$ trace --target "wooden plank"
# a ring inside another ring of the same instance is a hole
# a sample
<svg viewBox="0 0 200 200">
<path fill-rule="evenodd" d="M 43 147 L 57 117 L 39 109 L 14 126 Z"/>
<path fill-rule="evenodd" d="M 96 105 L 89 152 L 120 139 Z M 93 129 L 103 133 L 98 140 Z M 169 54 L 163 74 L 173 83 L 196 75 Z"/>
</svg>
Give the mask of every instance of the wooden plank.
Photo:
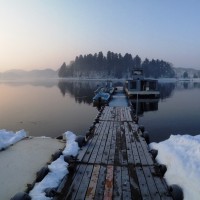
<svg viewBox="0 0 200 200">
<path fill-rule="evenodd" d="M 115 166 L 114 171 L 114 178 L 113 193 L 113 199 L 117 200 L 121 200 L 122 198 L 122 194 L 123 196 L 122 191 L 122 183 L 121 179 L 122 179 L 121 171 L 121 167 L 119 166 Z"/>
<path fill-rule="evenodd" d="M 102 137 L 100 142 L 100 138 L 99 141 L 99 147 L 97 152 L 96 150 L 97 155 L 95 161 L 95 163 L 99 164 L 100 163 L 101 163 L 103 153 L 105 148 L 107 148 L 106 143 L 109 132 L 110 122 L 108 121 L 109 122 L 104 122 L 106 123 L 106 127 L 104 131 L 103 132 L 102 134 L 101 132 Z"/>
<path fill-rule="evenodd" d="M 141 164 L 143 165 L 147 165 L 148 163 L 146 159 L 146 157 L 143 151 L 142 145 L 141 145 L 139 137 L 137 131 L 136 131 L 133 129 L 137 129 L 136 128 L 133 123 L 130 123 L 131 126 L 133 130 L 132 131 L 132 134 L 130 135 L 134 136 L 134 140 L 136 145 L 138 154 L 140 159 Z"/>
<path fill-rule="evenodd" d="M 138 200 L 142 199 L 140 191 L 139 182 L 138 184 L 138 179 L 136 171 L 135 165 L 131 164 L 128 165 L 129 175 L 130 181 L 131 195 L 133 200 Z"/>
<path fill-rule="evenodd" d="M 110 122 L 108 133 L 108 135 L 106 141 L 105 147 L 102 155 L 101 163 L 103 164 L 107 164 L 108 162 L 108 160 L 110 152 L 112 142 L 113 130 L 113 122 Z"/>
<path fill-rule="evenodd" d="M 145 177 L 143 171 L 141 167 L 135 167 L 136 172 L 138 179 L 139 186 L 142 198 L 143 199 L 151 199 L 151 198 L 147 185 Z"/>
<path fill-rule="evenodd" d="M 166 200 L 172 199 L 172 198 L 169 193 L 169 191 L 167 185 L 165 181 L 161 176 L 155 174 L 158 174 L 155 172 L 159 169 L 155 170 L 156 166 L 150 166 L 150 170 L 154 180 L 156 186 L 161 197 L 161 199 Z"/>
<path fill-rule="evenodd" d="M 116 107 L 116 112 L 117 110 L 116 114 L 117 112 L 116 119 L 118 121 L 120 121 L 120 108 L 118 107 Z"/>
<path fill-rule="evenodd" d="M 117 130 L 116 126 L 116 122 L 113 122 L 113 128 L 112 133 L 113 131 L 112 136 L 112 137 L 110 145 L 110 150 L 107 164 L 112 165 L 110 164 L 114 165 L 115 152 L 116 144 L 116 128 Z"/>
<path fill-rule="evenodd" d="M 115 149 L 114 164 L 117 165 L 121 165 L 122 158 L 121 147 L 121 136 L 119 123 L 116 123 L 116 138 Z"/>
<path fill-rule="evenodd" d="M 127 111 L 128 117 L 128 121 L 133 121 L 131 114 L 131 108 L 130 107 L 126 108 L 128 109 L 128 113 Z"/>
<path fill-rule="evenodd" d="M 109 106 L 108 108 L 107 106 L 104 108 L 105 112 L 105 119 L 103 120 L 108 121 L 110 112 Z"/>
<path fill-rule="evenodd" d="M 127 165 L 128 161 L 127 152 L 126 142 L 125 131 L 123 123 L 121 122 L 120 128 L 121 138 L 121 155 L 122 153 L 121 160 L 122 158 L 121 163 L 121 164 L 126 165 Z"/>
<path fill-rule="evenodd" d="M 95 195 L 94 199 L 102 200 L 104 196 L 105 181 L 106 177 L 106 167 L 102 165 L 100 167 L 99 175 L 96 188 Z"/>
<path fill-rule="evenodd" d="M 140 165 L 141 163 L 137 147 L 136 142 L 136 140 L 133 134 L 131 133 L 133 132 L 129 132 L 130 134 L 129 135 L 130 141 L 132 152 L 134 159 L 135 166 L 136 165 Z"/>
<path fill-rule="evenodd" d="M 98 122 L 95 126 L 95 131 L 93 137 L 93 138 L 92 138 L 88 141 L 86 145 L 80 149 L 77 157 L 77 160 L 81 162 L 83 158 L 83 157 L 88 149 L 89 148 L 90 148 L 91 143 L 93 139 L 96 135 L 97 137 L 98 133 L 98 129 L 100 128 L 100 124 Z"/>
<path fill-rule="evenodd" d="M 129 107 L 124 107 L 125 120 L 123 121 L 129 121 L 128 116 L 128 112 L 129 112 L 127 108 Z"/>
<path fill-rule="evenodd" d="M 121 199 L 132 199 L 131 196 L 130 181 L 129 179 L 128 168 L 124 166 L 122 166 L 122 190 L 123 196 L 122 196 L 123 198 Z"/>
<path fill-rule="evenodd" d="M 93 169 L 93 165 L 87 165 L 85 172 L 80 185 L 78 191 L 77 191 L 75 199 L 77 200 L 81 200 L 86 198 L 85 197 L 89 183 L 90 179 Z"/>
<path fill-rule="evenodd" d="M 115 108 L 113 107 L 109 107 L 109 112 L 108 119 L 106 120 L 113 121 L 114 121 L 115 115 Z"/>
<path fill-rule="evenodd" d="M 128 163 L 131 164 L 135 164 L 134 159 L 134 155 L 133 157 L 134 154 L 132 152 L 131 141 L 129 136 L 130 132 L 129 131 L 128 124 L 126 123 L 124 123 L 125 133 L 126 143 L 127 151 Z"/>
<path fill-rule="evenodd" d="M 93 146 L 93 148 L 88 155 L 85 156 L 84 159 L 85 162 L 94 163 L 99 152 L 98 153 L 101 143 L 101 141 L 105 132 L 108 122 L 104 121 L 105 122 L 101 122 L 102 129 L 100 131 L 98 135 L 99 136 L 95 142 Z"/>
<path fill-rule="evenodd" d="M 102 111 L 101 114 L 100 120 L 106 120 L 106 116 L 108 111 L 106 106 Z"/>
<path fill-rule="evenodd" d="M 87 200 L 91 200 L 94 199 L 95 195 L 96 188 L 99 174 L 100 169 L 100 165 L 94 165 L 93 171 L 92 174 L 89 185 L 87 190 L 86 197 Z"/>
<path fill-rule="evenodd" d="M 65 200 L 71 199 L 71 200 L 75 199 L 75 197 L 81 183 L 81 181 L 86 169 L 86 165 L 79 165 L 78 170 L 73 180 L 69 189 L 68 190 L 68 194 L 67 192 Z"/>
<path fill-rule="evenodd" d="M 151 172 L 149 168 L 149 166 L 143 166 L 142 168 L 143 170 L 147 185 L 148 188 L 152 199 L 158 200 L 161 199 L 158 191 L 153 178 Z"/>
<path fill-rule="evenodd" d="M 113 191 L 113 169 L 114 169 L 113 165 L 108 165 L 107 167 L 107 171 L 105 185 L 104 196 L 104 200 L 110 200 L 112 199 Z"/>
<path fill-rule="evenodd" d="M 95 148 L 96 143 L 99 137 L 99 135 L 101 131 L 103 122 L 100 121 L 99 123 L 99 127 L 98 128 L 95 132 L 93 137 L 89 145 L 89 146 L 86 151 L 82 159 L 82 163 L 83 162 L 87 163 L 92 153 Z"/>
<path fill-rule="evenodd" d="M 141 145 L 140 142 L 136 142 L 138 141 L 134 142 L 136 143 L 137 148 L 140 159 L 142 165 L 147 165 L 148 164 L 145 156 Z"/>
<path fill-rule="evenodd" d="M 146 157 L 146 158 L 148 165 L 153 165 L 154 163 L 154 162 L 150 153 L 149 152 L 147 144 L 144 138 L 140 136 L 139 137 L 140 143 L 142 147 L 144 154 Z"/>
<path fill-rule="evenodd" d="M 120 117 L 120 121 L 123 122 L 121 121 L 126 121 L 125 111 L 124 107 L 120 107 L 120 114 L 121 112 Z"/>
</svg>

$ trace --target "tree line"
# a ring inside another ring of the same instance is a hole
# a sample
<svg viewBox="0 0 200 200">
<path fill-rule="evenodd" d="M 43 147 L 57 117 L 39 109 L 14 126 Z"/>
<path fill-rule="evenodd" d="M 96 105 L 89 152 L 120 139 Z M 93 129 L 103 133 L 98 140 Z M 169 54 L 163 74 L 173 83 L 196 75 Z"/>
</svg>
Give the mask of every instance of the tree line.
<svg viewBox="0 0 200 200">
<path fill-rule="evenodd" d="M 171 64 L 162 60 L 153 60 L 155 59 L 150 60 L 146 58 L 144 61 L 137 55 L 134 58 L 131 54 L 127 53 L 123 56 L 119 53 L 115 53 L 108 51 L 105 57 L 102 52 L 97 53 L 93 54 L 83 55 L 77 56 L 74 61 L 73 61 L 68 65 L 65 63 L 63 63 L 58 72 L 59 77 L 68 77 L 91 78 L 131 78 L 132 69 L 135 67 L 143 67 L 145 77 L 152 77 L 156 78 L 165 77 L 171 78 L 175 77 L 175 73 L 173 69 Z"/>
</svg>

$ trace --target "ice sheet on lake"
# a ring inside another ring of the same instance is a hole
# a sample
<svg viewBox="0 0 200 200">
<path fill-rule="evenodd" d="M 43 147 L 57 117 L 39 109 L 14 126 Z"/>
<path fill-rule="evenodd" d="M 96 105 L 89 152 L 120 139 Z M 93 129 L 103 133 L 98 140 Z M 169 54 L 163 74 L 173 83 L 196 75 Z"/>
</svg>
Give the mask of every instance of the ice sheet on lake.
<svg viewBox="0 0 200 200">
<path fill-rule="evenodd" d="M 158 155 L 156 159 L 159 163 L 167 165 L 167 171 L 165 175 L 168 185 L 175 184 L 179 185 L 183 189 L 184 195 L 185 200 L 195 199 L 199 199 L 200 195 L 200 166 L 200 135 L 195 136 L 185 135 L 171 135 L 169 139 L 159 143 L 151 143 L 150 146 L 151 149 L 158 149 Z"/>
</svg>

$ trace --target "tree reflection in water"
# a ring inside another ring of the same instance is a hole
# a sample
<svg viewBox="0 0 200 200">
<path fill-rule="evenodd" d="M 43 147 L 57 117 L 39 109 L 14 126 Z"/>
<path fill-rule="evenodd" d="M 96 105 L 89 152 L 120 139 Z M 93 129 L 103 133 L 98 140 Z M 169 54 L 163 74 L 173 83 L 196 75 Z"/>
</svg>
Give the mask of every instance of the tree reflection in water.
<svg viewBox="0 0 200 200">
<path fill-rule="evenodd" d="M 94 95 L 94 92 L 98 84 L 98 82 L 96 81 L 59 81 L 58 84 L 59 89 L 63 96 L 67 95 L 66 94 L 66 93 L 72 95 L 70 96 L 74 97 L 76 102 L 81 103 L 85 103 L 90 104 L 92 103 L 92 99 Z"/>
</svg>

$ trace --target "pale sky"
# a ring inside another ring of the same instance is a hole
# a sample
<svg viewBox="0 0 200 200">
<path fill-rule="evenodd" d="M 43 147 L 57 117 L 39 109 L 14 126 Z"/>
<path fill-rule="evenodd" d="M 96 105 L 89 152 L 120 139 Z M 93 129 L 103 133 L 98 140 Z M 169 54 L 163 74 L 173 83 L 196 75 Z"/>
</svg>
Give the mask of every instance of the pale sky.
<svg viewBox="0 0 200 200">
<path fill-rule="evenodd" d="M 76 55 L 103 52 L 105 56 L 108 50 L 121 54 L 130 53 L 134 56 L 138 54 L 142 59 L 146 58 L 162 59 L 173 64 L 174 67 L 188 67 L 200 69 L 200 0 L 0 0 L 0 72 L 12 69 L 22 69 L 26 70 L 47 68 L 58 69 L 64 62 L 68 63 L 78 56 Z"/>
</svg>

